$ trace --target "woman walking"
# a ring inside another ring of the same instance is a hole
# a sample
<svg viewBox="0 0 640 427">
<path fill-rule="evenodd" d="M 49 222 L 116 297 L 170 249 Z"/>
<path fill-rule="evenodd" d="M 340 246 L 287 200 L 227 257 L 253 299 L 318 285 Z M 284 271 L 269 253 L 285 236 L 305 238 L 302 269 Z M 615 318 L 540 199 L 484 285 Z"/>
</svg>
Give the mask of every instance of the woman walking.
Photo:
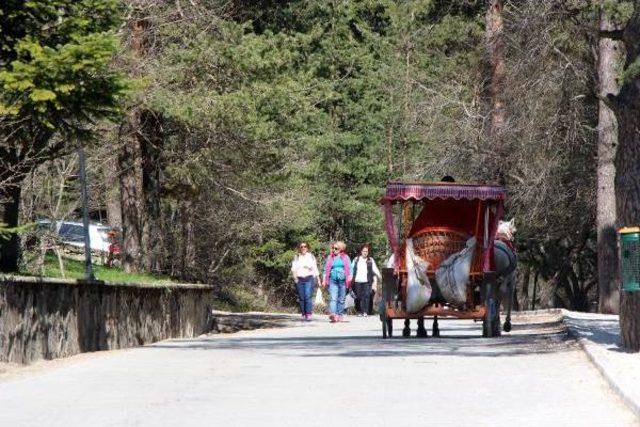
<svg viewBox="0 0 640 427">
<path fill-rule="evenodd" d="M 345 253 L 346 247 L 345 243 L 341 241 L 337 241 L 331 247 L 332 251 L 328 257 L 324 269 L 324 274 L 323 287 L 329 287 L 330 301 L 329 307 L 330 311 L 330 320 L 332 323 L 342 321 L 345 308 L 346 289 L 350 287 L 351 281 L 350 260 L 347 254 Z"/>
<path fill-rule="evenodd" d="M 320 278 L 316 260 L 312 253 L 309 251 L 309 247 L 307 243 L 301 242 L 298 246 L 296 255 L 293 260 L 291 269 L 296 286 L 298 294 L 302 320 L 311 321 L 313 311 L 312 296 L 315 278 L 320 284 Z"/>
<path fill-rule="evenodd" d="M 360 250 L 360 255 L 354 258 L 351 267 L 355 291 L 357 297 L 359 301 L 359 316 L 367 316 L 369 308 L 372 285 L 375 278 L 381 279 L 381 274 L 373 258 L 369 256 L 370 252 L 370 248 L 369 244 L 364 244 Z"/>
</svg>

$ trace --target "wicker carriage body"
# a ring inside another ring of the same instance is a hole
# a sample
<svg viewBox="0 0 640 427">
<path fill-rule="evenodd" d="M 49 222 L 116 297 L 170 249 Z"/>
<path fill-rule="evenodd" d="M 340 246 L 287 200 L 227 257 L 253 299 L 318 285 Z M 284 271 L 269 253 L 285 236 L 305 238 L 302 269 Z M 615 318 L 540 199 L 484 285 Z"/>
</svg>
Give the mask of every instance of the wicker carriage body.
<svg viewBox="0 0 640 427">
<path fill-rule="evenodd" d="M 416 254 L 426 261 L 428 265 L 427 273 L 431 279 L 435 276 L 435 272 L 443 261 L 452 255 L 461 251 L 466 247 L 466 243 L 471 236 L 465 232 L 447 227 L 429 227 L 413 237 L 413 243 Z M 481 245 L 476 245 L 471 268 L 471 275 L 475 277 L 482 275 L 481 250 Z"/>
</svg>

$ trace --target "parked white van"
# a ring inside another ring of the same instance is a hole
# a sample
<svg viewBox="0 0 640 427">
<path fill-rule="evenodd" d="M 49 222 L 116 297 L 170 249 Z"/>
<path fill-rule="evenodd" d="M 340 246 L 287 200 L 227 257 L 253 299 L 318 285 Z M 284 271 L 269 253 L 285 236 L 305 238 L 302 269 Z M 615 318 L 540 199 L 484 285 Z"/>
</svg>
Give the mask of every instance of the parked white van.
<svg viewBox="0 0 640 427">
<path fill-rule="evenodd" d="M 56 221 L 55 232 L 59 235 L 60 239 L 63 244 L 80 248 L 84 248 L 84 227 L 81 222 L 61 221 Z M 92 251 L 108 252 L 110 243 L 107 232 L 114 228 L 98 223 L 89 223 L 89 230 L 90 246 Z M 38 228 L 43 229 L 50 227 L 51 220 L 42 220 L 38 222 Z"/>
</svg>

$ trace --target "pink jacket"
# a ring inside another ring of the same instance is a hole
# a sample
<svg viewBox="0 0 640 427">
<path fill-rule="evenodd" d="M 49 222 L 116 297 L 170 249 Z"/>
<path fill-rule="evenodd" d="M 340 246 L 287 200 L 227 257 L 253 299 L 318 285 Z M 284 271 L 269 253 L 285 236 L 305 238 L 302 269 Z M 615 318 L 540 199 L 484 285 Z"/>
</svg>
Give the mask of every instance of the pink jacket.
<svg viewBox="0 0 640 427">
<path fill-rule="evenodd" d="M 346 281 L 346 287 L 350 289 L 352 279 L 350 269 L 350 261 L 348 256 L 344 253 L 340 253 L 339 257 L 340 256 L 343 262 L 344 266 Z M 324 282 L 328 284 L 329 282 L 329 278 L 333 262 L 336 256 L 334 253 L 331 253 L 327 259 L 324 270 Z"/>
</svg>

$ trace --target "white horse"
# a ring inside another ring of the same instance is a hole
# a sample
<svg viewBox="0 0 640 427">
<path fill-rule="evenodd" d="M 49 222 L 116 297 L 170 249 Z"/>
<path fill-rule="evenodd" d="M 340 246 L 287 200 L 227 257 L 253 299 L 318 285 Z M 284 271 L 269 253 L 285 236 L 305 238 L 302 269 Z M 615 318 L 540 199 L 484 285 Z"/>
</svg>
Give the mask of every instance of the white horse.
<svg viewBox="0 0 640 427">
<path fill-rule="evenodd" d="M 511 329 L 511 314 L 515 289 L 517 281 L 517 255 L 514 249 L 513 243 L 516 230 L 514 219 L 508 221 L 500 221 L 499 224 L 494 245 L 494 261 L 499 287 L 499 304 L 505 302 L 506 318 L 503 327 L 504 331 L 508 333 Z"/>
</svg>

